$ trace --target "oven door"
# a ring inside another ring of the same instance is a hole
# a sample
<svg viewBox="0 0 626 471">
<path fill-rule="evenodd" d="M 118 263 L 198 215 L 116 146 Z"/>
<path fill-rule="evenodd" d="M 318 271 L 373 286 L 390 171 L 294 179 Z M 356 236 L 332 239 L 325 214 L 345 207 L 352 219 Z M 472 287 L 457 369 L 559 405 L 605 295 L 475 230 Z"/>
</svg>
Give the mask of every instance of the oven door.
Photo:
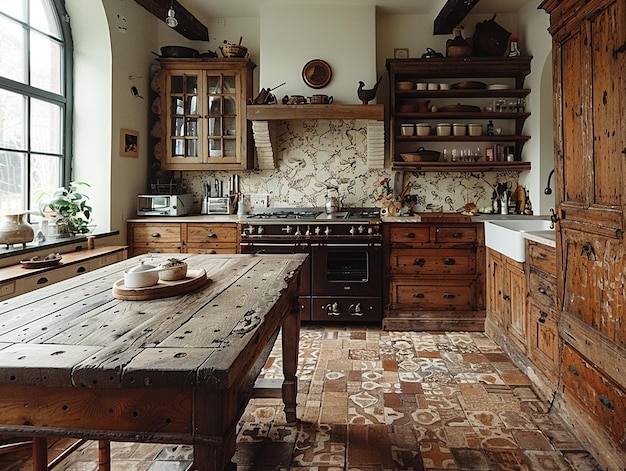
<svg viewBox="0 0 626 471">
<path fill-rule="evenodd" d="M 335 244 L 313 244 L 311 248 L 312 268 L 312 288 L 314 296 L 355 296 L 382 297 L 382 244 L 349 244 L 337 243 Z"/>
</svg>

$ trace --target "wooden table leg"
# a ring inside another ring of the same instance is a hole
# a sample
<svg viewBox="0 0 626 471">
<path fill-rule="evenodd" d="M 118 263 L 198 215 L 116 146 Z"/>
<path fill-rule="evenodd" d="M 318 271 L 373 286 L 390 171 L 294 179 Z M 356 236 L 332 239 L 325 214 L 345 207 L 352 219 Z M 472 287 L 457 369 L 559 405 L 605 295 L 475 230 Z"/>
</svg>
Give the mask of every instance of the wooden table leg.
<svg viewBox="0 0 626 471">
<path fill-rule="evenodd" d="M 98 471 L 110 471 L 110 442 L 106 440 L 98 440 L 98 448 L 99 466 Z"/>
<path fill-rule="evenodd" d="M 32 454 L 33 460 L 32 471 L 48 471 L 47 441 L 47 437 L 33 437 L 32 442 Z"/>
<path fill-rule="evenodd" d="M 300 327 L 300 307 L 297 296 L 293 296 L 290 305 L 290 311 L 285 318 L 282 328 L 283 368 L 284 378 L 282 389 L 282 393 L 287 424 L 294 425 L 297 421 L 296 410 L 297 380 L 296 373 L 298 362 Z"/>
</svg>

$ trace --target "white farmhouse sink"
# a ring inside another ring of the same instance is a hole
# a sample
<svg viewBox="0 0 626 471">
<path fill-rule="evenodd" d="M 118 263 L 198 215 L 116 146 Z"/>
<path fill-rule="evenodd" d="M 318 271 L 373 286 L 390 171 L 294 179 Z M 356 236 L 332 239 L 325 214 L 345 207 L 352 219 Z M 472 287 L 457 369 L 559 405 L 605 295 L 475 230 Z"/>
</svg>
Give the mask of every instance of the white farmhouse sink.
<svg viewBox="0 0 626 471">
<path fill-rule="evenodd" d="M 551 222 L 549 219 L 527 218 L 523 219 L 509 219 L 485 221 L 484 227 L 485 231 L 485 242 L 486 246 L 514 260 L 521 262 L 525 262 L 525 243 L 524 232 L 547 232 L 554 233 L 554 229 L 550 228 Z"/>
</svg>

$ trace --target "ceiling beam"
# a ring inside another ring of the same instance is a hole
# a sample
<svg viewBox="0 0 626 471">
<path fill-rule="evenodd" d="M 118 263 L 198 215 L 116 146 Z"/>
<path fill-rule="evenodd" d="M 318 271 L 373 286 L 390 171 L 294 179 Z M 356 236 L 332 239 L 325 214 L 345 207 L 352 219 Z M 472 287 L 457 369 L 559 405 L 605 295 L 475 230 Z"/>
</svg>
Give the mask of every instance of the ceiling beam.
<svg viewBox="0 0 626 471">
<path fill-rule="evenodd" d="M 134 0 L 140 5 L 150 12 L 160 20 L 164 22 L 171 4 L 175 12 L 175 17 L 179 24 L 173 29 L 186 38 L 192 40 L 198 40 L 209 41 L 209 37 L 208 28 L 201 22 L 190 12 L 177 1 L 165 0 Z"/>
<path fill-rule="evenodd" d="M 480 0 L 448 0 L 442 8 L 438 15 L 434 21 L 434 30 L 433 34 L 438 35 L 445 34 L 449 34 L 453 32 L 453 28 L 457 27 L 465 17 Z"/>
</svg>

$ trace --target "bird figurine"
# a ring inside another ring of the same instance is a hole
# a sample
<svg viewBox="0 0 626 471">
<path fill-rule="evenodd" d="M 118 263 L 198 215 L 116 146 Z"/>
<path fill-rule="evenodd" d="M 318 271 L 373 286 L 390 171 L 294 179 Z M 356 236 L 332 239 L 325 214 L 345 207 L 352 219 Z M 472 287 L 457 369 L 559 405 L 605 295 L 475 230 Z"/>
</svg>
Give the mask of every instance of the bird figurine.
<svg viewBox="0 0 626 471">
<path fill-rule="evenodd" d="M 380 77 L 372 89 L 364 89 L 365 83 L 359 80 L 359 86 L 357 92 L 358 97 L 363 104 L 368 104 L 368 102 L 372 100 L 376 97 L 377 89 L 383 77 Z"/>
</svg>

